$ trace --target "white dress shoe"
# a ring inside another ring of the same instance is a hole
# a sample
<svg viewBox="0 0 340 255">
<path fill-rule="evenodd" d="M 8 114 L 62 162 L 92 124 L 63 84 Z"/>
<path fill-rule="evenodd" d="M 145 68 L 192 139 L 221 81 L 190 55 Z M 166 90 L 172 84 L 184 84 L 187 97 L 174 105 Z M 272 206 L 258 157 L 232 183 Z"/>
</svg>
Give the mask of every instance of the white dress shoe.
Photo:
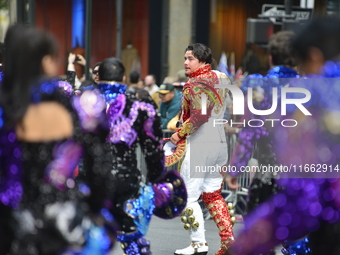
<svg viewBox="0 0 340 255">
<path fill-rule="evenodd" d="M 188 247 L 183 249 L 177 250 L 176 250 L 174 254 L 177 255 L 206 255 L 208 252 L 208 245 L 209 244 L 205 243 L 192 242 Z"/>
</svg>

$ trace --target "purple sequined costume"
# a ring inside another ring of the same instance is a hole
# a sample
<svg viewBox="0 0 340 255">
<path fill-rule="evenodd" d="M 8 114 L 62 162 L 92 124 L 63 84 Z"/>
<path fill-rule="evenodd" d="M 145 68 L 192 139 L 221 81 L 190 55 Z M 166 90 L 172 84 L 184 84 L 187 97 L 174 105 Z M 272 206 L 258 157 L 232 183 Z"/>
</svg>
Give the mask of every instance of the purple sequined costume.
<svg viewBox="0 0 340 255">
<path fill-rule="evenodd" d="M 93 214 L 85 200 L 86 193 L 82 187 L 86 187 L 86 179 L 77 182 L 74 177 L 77 166 L 82 156 L 94 158 L 93 147 L 97 144 L 104 144 L 107 131 L 105 112 L 105 103 L 99 95 L 94 92 L 84 93 L 81 97 L 73 98 L 66 97 L 61 91 L 57 79 L 41 83 L 31 88 L 31 104 L 37 104 L 45 102 L 55 102 L 64 107 L 70 114 L 73 125 L 73 134 L 69 139 L 55 140 L 43 142 L 30 142 L 18 140 L 13 128 L 5 128 L 6 120 L 6 115 L 0 107 L 0 164 L 1 176 L 0 195 L 1 207 L 5 208 L 1 214 L 1 224 L 6 225 L 7 229 L 1 228 L 1 236 L 9 236 L 13 233 L 11 246 L 9 241 L 4 248 L 11 249 L 10 254 L 27 254 L 31 255 L 60 254 L 67 249 L 69 254 L 106 254 L 110 249 L 112 242 L 108 237 L 107 231 L 95 224 L 91 219 Z M 93 233 L 99 231 L 97 238 L 93 238 Z M 90 168 L 95 172 L 95 165 L 91 165 Z M 5 219 L 3 214 L 7 214 Z M 8 224 L 4 224 L 6 220 Z"/>
<path fill-rule="evenodd" d="M 261 115 L 256 115 L 248 111 L 245 116 L 246 121 L 253 119 L 260 121 L 252 121 L 251 126 L 248 125 L 241 130 L 238 135 L 238 142 L 231 158 L 229 165 L 236 166 L 239 170 L 241 166 L 247 166 L 248 162 L 252 156 L 257 159 L 259 165 L 276 165 L 276 157 L 272 147 L 272 137 L 270 125 L 266 124 L 261 126 L 261 121 L 266 122 L 266 119 L 272 117 Z M 270 109 L 273 103 L 273 88 L 278 88 L 278 94 L 280 94 L 280 89 L 288 84 L 291 79 L 298 77 L 297 72 L 290 68 L 283 66 L 276 66 L 271 69 L 266 76 L 263 76 L 258 74 L 250 75 L 244 82 L 241 87 L 241 88 L 247 96 L 248 88 L 253 88 L 252 96 L 254 108 L 258 110 L 265 110 Z M 271 173 L 255 173 L 253 182 L 250 187 L 250 195 L 248 201 L 248 211 L 252 210 L 260 203 L 264 201 L 270 196 L 277 191 L 278 187 L 275 182 L 274 175 Z"/>
<path fill-rule="evenodd" d="M 297 79 L 291 83 L 290 87 L 304 88 L 311 93 L 311 99 L 304 105 L 312 115 L 305 115 L 293 105 L 287 105 L 287 116 L 282 116 L 283 119 L 295 119 L 298 123 L 297 127 L 287 128 L 280 126 L 274 129 L 274 142 L 279 163 L 288 168 L 286 172 L 281 174 L 281 178 L 277 181 L 284 189 L 256 208 L 245 220 L 245 228 L 238 237 L 231 251 L 232 254 L 256 254 L 267 251 L 284 240 L 296 240 L 309 234 L 311 248 L 314 255 L 331 255 L 339 254 L 340 249 L 339 234 L 340 200 L 339 196 L 340 186 L 339 176 L 340 158 L 340 149 L 339 114 L 340 105 L 339 94 L 340 89 L 339 74 L 339 63 L 327 62 L 324 68 L 324 77 L 317 76 Z M 288 98 L 304 98 L 302 93 L 291 93 Z"/>
<path fill-rule="evenodd" d="M 268 124 L 261 126 L 261 120 L 266 124 L 266 119 L 273 119 L 273 116 L 257 115 L 248 111 L 246 115 L 246 121 L 253 119 L 260 120 L 256 122 L 252 120 L 252 126 L 247 126 L 242 129 L 238 136 L 238 142 L 231 158 L 230 165 L 237 166 L 239 170 L 241 166 L 246 166 L 251 157 L 258 159 L 258 165 L 273 166 L 277 164 L 276 160 L 276 156 L 273 150 L 272 128 Z M 273 88 L 277 88 L 279 96 L 281 88 L 286 86 L 291 80 L 298 77 L 297 73 L 294 69 L 283 66 L 275 66 L 264 76 L 258 74 L 250 75 L 244 82 L 241 87 L 246 96 L 249 88 L 252 88 L 252 96 L 254 108 L 258 110 L 267 110 L 271 108 L 273 104 Z M 249 213 L 260 204 L 265 201 L 274 194 L 276 194 L 281 187 L 276 183 L 277 173 L 269 172 L 255 172 L 250 186 L 247 207 L 247 212 Z M 275 254 L 276 251 L 272 250 L 265 254 Z M 253 127 L 257 125 L 262 127 Z M 306 254 L 304 253 L 296 253 L 299 254 Z"/>
</svg>

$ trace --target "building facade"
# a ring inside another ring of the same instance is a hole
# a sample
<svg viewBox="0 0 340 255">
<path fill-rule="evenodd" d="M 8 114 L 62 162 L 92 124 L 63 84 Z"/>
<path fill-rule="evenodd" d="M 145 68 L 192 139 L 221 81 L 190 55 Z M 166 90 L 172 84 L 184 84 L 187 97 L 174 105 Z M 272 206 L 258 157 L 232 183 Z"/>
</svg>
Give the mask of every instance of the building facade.
<svg viewBox="0 0 340 255">
<path fill-rule="evenodd" d="M 114 56 L 123 57 L 132 46 L 137 52 L 136 62 L 133 67 L 139 70 L 142 78 L 151 73 L 156 75 L 159 85 L 166 76 L 176 76 L 178 70 L 183 69 L 183 60 L 184 50 L 189 43 L 200 42 L 208 45 L 212 50 L 216 65 L 223 51 L 229 56 L 234 55 L 236 68 L 242 65 L 242 59 L 247 47 L 246 40 L 247 18 L 257 18 L 260 13 L 263 4 L 276 4 L 283 5 L 288 0 L 208 0 L 83 0 L 0 0 L 0 41 L 3 41 L 4 34 L 8 24 L 18 22 L 27 23 L 49 31 L 55 36 L 59 43 L 61 61 L 62 65 L 60 69 L 61 74 L 65 72 L 68 52 L 76 47 L 84 49 L 90 66 L 108 57 Z M 314 15 L 323 15 L 327 13 L 339 15 L 339 0 L 322 0 L 318 1 L 308 0 L 291 0 L 292 5 L 304 7 L 310 6 L 314 7 Z M 259 55 L 265 60 L 266 49 L 258 48 Z M 90 45 L 89 49 L 85 50 L 86 46 Z"/>
</svg>

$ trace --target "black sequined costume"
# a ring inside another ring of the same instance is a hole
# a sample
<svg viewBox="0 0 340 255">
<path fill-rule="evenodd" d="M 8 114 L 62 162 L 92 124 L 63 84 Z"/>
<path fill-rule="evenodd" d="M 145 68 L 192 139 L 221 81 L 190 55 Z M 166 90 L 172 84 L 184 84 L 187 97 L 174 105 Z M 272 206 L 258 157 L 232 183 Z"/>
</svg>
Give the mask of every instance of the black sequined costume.
<svg viewBox="0 0 340 255">
<path fill-rule="evenodd" d="M 5 243 L 7 249 L 11 249 L 11 254 L 26 254 L 30 255 L 61 254 L 67 250 L 71 254 L 75 254 L 83 249 L 91 250 L 87 243 L 86 233 L 90 231 L 89 223 L 86 228 L 84 222 L 91 222 L 89 207 L 83 198 L 87 193 L 86 183 L 75 182 L 74 175 L 79 161 L 83 154 L 87 157 L 94 157 L 92 146 L 104 142 L 108 131 L 105 127 L 105 104 L 98 94 L 90 92 L 79 97 L 71 99 L 62 94 L 57 81 L 53 80 L 42 83 L 32 89 L 32 104 L 38 104 L 44 102 L 55 102 L 61 105 L 69 111 L 73 124 L 73 136 L 67 139 L 44 142 L 23 142 L 18 140 L 13 129 L 0 129 L 0 170 L 1 174 L 0 197 L 1 206 L 7 209 L 1 211 L 1 216 L 7 216 L 0 221 L 9 221 L 6 225 L 10 230 L 14 239 L 11 246 L 11 240 Z M 111 246 L 106 244 L 100 250 L 92 249 L 93 254 L 103 254 Z M 0 127 L 6 123 L 6 117 L 0 107 Z M 2 231 L 7 231 L 2 228 L 1 237 L 6 236 Z M 89 98 L 93 105 L 87 103 Z M 98 124 L 102 121 L 103 126 Z"/>
<path fill-rule="evenodd" d="M 164 156 L 162 145 L 162 134 L 159 117 L 152 103 L 148 98 L 141 101 L 131 94 L 125 94 L 126 85 L 115 83 L 102 83 L 97 85 L 107 104 L 107 116 L 110 127 L 110 133 L 107 139 L 107 143 L 101 148 L 97 148 L 98 152 L 93 152 L 99 156 L 94 159 L 84 158 L 84 169 L 89 164 L 98 164 L 95 172 L 85 172 L 87 179 L 91 180 L 90 189 L 95 191 L 96 196 L 90 197 L 90 204 L 94 210 L 102 210 L 103 205 L 109 215 L 115 219 L 119 226 L 118 237 L 126 254 L 151 254 L 149 250 L 149 244 L 143 237 L 146 233 L 152 214 L 165 218 L 172 218 L 179 214 L 186 204 L 186 190 L 180 177 L 175 174 L 171 175 L 175 178 L 172 183 L 168 175 L 165 175 Z M 146 185 L 143 184 L 141 171 L 137 167 L 137 158 L 136 151 L 138 143 L 140 145 L 148 170 L 145 181 Z M 173 188 L 169 188 L 165 183 L 173 184 Z M 178 187 L 181 191 L 177 192 Z"/>
<path fill-rule="evenodd" d="M 91 205 L 98 210 L 102 208 L 103 204 L 114 214 L 115 219 L 119 224 L 123 232 L 135 232 L 135 225 L 132 218 L 127 215 L 124 211 L 123 204 L 129 199 L 137 198 L 139 191 L 141 179 L 141 173 L 137 166 L 137 158 L 136 153 L 137 141 L 141 144 L 143 152 L 145 152 L 147 167 L 152 170 L 148 172 L 147 181 L 152 183 L 164 172 L 163 157 L 163 152 L 159 144 L 162 138 L 162 133 L 159 127 L 159 118 L 156 118 L 152 124 L 153 131 L 156 139 L 151 139 L 146 133 L 143 126 L 146 120 L 149 118 L 146 111 L 137 110 L 136 115 L 136 119 L 131 127 L 124 126 L 121 134 L 129 132 L 128 128 L 137 132 L 135 140 L 129 140 L 128 136 L 126 141 L 122 141 L 117 136 L 117 142 L 113 143 L 107 138 L 108 142 L 101 148 L 96 148 L 98 157 L 94 159 L 94 164 L 98 163 L 95 172 L 86 172 L 88 179 L 94 181 L 90 184 L 91 190 L 97 188 L 101 190 L 95 194 L 99 195 L 91 198 Z M 118 96 L 126 98 L 124 110 L 122 108 L 122 115 L 129 117 L 134 102 L 139 102 L 136 98 L 124 95 L 125 90 L 125 86 L 117 84 L 104 86 L 103 84 L 97 84 L 107 103 L 119 100 Z M 84 165 L 86 169 L 88 164 L 93 165 L 92 158 L 84 158 Z M 117 107 L 124 106 L 117 103 Z M 97 171 L 101 174 L 95 176 Z M 105 153 L 99 153 L 99 151 L 105 151 Z M 106 187 L 102 190 L 102 185 Z M 107 117 L 110 119 L 109 112 Z M 111 129 L 111 136 L 113 132 Z"/>
</svg>

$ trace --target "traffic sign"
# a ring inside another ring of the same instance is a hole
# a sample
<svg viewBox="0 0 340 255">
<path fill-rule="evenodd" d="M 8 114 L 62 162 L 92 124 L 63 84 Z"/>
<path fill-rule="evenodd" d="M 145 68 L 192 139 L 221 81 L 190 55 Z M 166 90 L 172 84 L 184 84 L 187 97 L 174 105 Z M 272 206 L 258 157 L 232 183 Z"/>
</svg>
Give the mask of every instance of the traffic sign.
<svg viewBox="0 0 340 255">
<path fill-rule="evenodd" d="M 262 10 L 261 17 L 265 17 L 265 16 L 269 17 L 272 22 L 276 24 L 281 24 L 282 20 L 283 17 L 284 19 L 287 15 L 285 11 L 285 6 L 283 5 L 265 4 L 263 5 L 262 6 Z M 293 6 L 292 9 L 292 13 L 290 13 L 294 16 L 293 20 L 305 21 L 310 19 L 312 18 L 313 10 L 312 8 L 304 8 Z"/>
</svg>

